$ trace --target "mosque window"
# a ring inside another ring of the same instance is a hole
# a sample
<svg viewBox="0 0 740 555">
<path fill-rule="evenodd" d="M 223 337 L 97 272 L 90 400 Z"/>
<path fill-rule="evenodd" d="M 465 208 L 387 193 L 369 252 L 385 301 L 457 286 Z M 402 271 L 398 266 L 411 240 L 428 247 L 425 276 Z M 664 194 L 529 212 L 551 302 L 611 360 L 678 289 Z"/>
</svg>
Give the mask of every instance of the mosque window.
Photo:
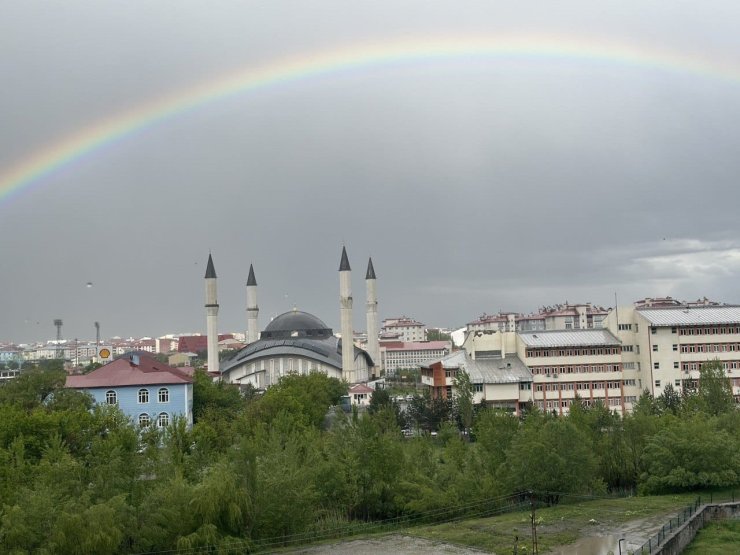
<svg viewBox="0 0 740 555">
<path fill-rule="evenodd" d="M 117 403 L 117 394 L 114 390 L 110 390 L 106 392 L 106 403 L 110 405 L 113 405 Z"/>
</svg>

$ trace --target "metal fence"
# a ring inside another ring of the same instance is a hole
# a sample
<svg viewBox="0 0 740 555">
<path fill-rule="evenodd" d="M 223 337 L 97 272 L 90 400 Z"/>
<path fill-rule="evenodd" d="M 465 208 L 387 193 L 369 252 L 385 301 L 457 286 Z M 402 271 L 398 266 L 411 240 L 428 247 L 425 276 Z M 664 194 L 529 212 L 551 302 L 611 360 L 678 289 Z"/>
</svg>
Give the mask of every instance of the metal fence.
<svg viewBox="0 0 740 555">
<path fill-rule="evenodd" d="M 655 535 L 651 537 L 643 545 L 632 552 L 635 555 L 650 555 L 673 531 L 692 518 L 698 509 L 701 503 L 701 498 L 698 496 L 694 503 L 685 508 L 675 517 L 671 519 L 665 524 L 661 528 Z"/>
</svg>

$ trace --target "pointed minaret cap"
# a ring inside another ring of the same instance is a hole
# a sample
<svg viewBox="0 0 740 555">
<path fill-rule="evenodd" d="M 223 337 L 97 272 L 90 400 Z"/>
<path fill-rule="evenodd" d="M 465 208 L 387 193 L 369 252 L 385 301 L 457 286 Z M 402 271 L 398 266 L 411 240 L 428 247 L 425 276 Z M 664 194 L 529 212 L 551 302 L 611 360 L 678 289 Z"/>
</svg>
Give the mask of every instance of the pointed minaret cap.
<svg viewBox="0 0 740 555">
<path fill-rule="evenodd" d="M 341 261 L 340 264 L 339 271 L 351 271 L 351 269 L 346 251 L 346 249 L 343 245 Z"/>
<path fill-rule="evenodd" d="M 366 280 L 372 279 L 376 279 L 376 275 L 374 269 L 372 261 L 372 259 L 370 256 L 367 269 L 366 276 Z"/>
<path fill-rule="evenodd" d="M 212 278 L 216 278 L 217 277 L 214 266 L 211 254 L 209 252 L 209 256 L 205 276 L 206 279 Z"/>
<path fill-rule="evenodd" d="M 246 286 L 256 286 L 257 284 L 252 264 L 250 264 L 250 268 L 247 282 Z"/>
</svg>

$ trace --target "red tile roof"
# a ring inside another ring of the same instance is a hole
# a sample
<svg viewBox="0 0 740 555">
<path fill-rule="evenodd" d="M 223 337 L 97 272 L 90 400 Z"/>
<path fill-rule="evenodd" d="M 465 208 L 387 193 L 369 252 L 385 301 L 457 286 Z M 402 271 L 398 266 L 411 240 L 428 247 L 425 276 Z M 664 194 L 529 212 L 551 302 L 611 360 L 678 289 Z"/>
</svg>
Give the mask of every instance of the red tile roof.
<svg viewBox="0 0 740 555">
<path fill-rule="evenodd" d="M 139 365 L 134 364 L 130 356 L 121 357 L 85 375 L 67 376 L 66 387 L 79 389 L 84 388 L 169 384 L 183 384 L 192 383 L 192 377 L 188 376 L 186 372 L 171 367 L 145 355 L 138 355 Z"/>
<path fill-rule="evenodd" d="M 201 351 L 207 350 L 207 335 L 201 335 L 199 336 L 180 336 L 178 344 L 178 352 L 182 353 L 187 352 L 197 353 Z M 218 341 L 222 341 L 226 339 L 232 339 L 234 338 L 233 334 L 219 334 Z"/>
</svg>

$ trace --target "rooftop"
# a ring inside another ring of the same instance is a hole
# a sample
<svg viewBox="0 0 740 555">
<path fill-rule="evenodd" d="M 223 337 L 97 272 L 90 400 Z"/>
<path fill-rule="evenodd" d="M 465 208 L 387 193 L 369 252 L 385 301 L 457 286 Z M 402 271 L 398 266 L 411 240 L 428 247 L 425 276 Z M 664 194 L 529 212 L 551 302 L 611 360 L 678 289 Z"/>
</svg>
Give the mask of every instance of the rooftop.
<svg viewBox="0 0 740 555">
<path fill-rule="evenodd" d="M 137 355 L 125 355 L 85 375 L 68 376 L 66 380 L 66 387 L 79 389 L 105 387 L 151 385 L 183 384 L 192 383 L 192 378 L 185 372 L 171 367 L 143 354 Z"/>
<path fill-rule="evenodd" d="M 740 306 L 724 305 L 726 306 L 688 306 L 657 308 L 638 308 L 637 312 L 655 326 L 674 326 L 697 325 L 728 324 L 740 324 Z"/>
<path fill-rule="evenodd" d="M 592 329 L 582 330 L 560 330 L 529 332 L 522 332 L 518 335 L 527 347 L 566 347 L 587 346 L 620 345 L 620 341 L 606 329 Z"/>
<path fill-rule="evenodd" d="M 494 383 L 501 384 L 527 382 L 532 382 L 532 373 L 519 357 L 513 354 L 503 357 L 478 359 L 474 360 L 462 349 L 434 361 L 430 361 L 425 366 L 440 362 L 444 368 L 459 368 L 465 370 L 468 374 L 472 383 L 477 384 L 485 383 L 490 384 Z"/>
</svg>

